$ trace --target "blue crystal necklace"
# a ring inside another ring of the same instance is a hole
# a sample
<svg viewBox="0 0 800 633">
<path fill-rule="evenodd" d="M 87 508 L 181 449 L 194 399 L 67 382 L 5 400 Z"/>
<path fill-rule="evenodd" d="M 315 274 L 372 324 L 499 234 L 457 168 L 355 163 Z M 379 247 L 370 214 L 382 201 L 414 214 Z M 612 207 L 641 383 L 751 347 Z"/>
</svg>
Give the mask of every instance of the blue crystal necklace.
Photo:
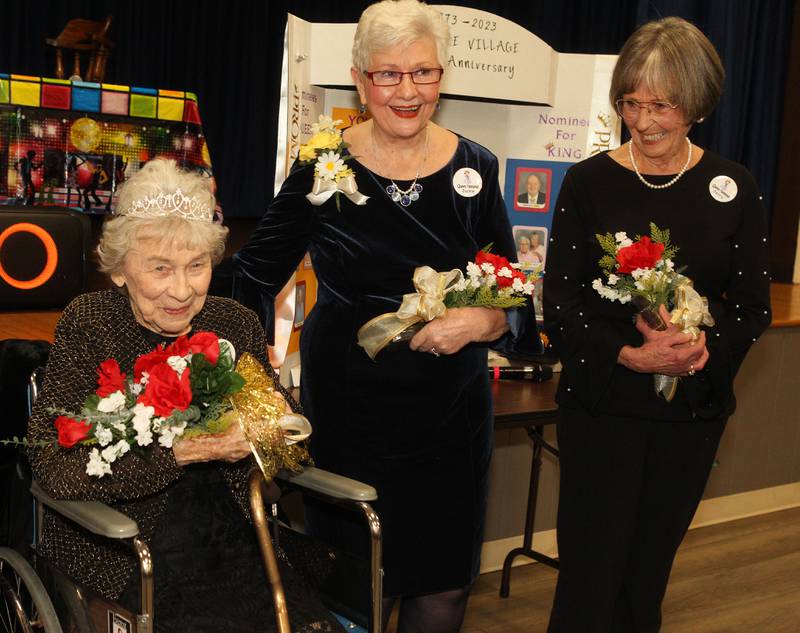
<svg viewBox="0 0 800 633">
<path fill-rule="evenodd" d="M 426 131 L 424 151 L 422 159 L 413 181 L 407 189 L 402 189 L 389 177 L 390 184 L 385 187 L 385 191 L 392 201 L 400 204 L 404 207 L 408 207 L 414 202 L 418 200 L 423 189 L 423 186 L 417 182 L 428 157 L 429 139 L 429 129 L 426 125 Z M 377 148 L 374 133 L 374 124 L 371 130 L 372 152 L 379 170 L 382 171 L 382 166 L 378 157 Z"/>
</svg>

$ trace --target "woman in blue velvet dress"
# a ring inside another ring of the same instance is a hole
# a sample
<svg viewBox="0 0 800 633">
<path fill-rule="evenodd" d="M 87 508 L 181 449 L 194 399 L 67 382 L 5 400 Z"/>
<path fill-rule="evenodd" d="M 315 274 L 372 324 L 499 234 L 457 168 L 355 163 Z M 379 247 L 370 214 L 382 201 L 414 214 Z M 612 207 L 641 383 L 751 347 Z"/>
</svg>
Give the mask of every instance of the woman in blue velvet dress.
<svg viewBox="0 0 800 633">
<path fill-rule="evenodd" d="M 357 330 L 376 315 L 397 310 L 405 293 L 413 292 L 412 276 L 416 267 L 427 265 L 439 271 L 465 267 L 482 247 L 493 242 L 493 251 L 515 261 L 515 247 L 499 187 L 497 158 L 484 148 L 433 123 L 449 31 L 437 11 L 415 0 L 372 4 L 361 17 L 354 41 L 352 74 L 360 99 L 373 118 L 344 131 L 357 186 L 369 199 L 360 206 L 341 196 L 339 210 L 333 198 L 316 207 L 305 198 L 312 188 L 315 166 L 296 164 L 250 240 L 234 258 L 241 270 L 273 299 L 308 250 L 319 282 L 318 301 L 305 322 L 301 342 L 303 406 L 315 429 L 311 453 L 319 466 L 370 483 L 379 491 L 377 508 L 384 530 L 384 616 L 401 597 L 399 631 L 458 631 L 469 591 L 478 571 L 486 501 L 486 482 L 492 445 L 492 407 L 488 381 L 486 345 L 473 344 L 498 340 L 508 329 L 501 309 L 477 308 L 451 309 L 418 332 L 404 351 L 382 350 L 373 362 L 357 343 Z"/>
</svg>

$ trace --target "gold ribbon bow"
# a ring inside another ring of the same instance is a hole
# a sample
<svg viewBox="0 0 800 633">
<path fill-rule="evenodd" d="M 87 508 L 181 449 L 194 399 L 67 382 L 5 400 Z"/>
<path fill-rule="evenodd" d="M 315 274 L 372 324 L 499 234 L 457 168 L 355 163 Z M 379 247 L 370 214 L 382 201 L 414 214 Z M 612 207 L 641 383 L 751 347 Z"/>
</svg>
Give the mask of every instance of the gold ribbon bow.
<svg viewBox="0 0 800 633">
<path fill-rule="evenodd" d="M 353 174 L 336 181 L 315 176 L 311 192 L 305 196 L 313 205 L 318 206 L 322 205 L 333 195 L 338 192 L 342 193 L 355 204 L 361 206 L 365 205 L 369 197 L 364 195 L 359 192 Z"/>
<path fill-rule="evenodd" d="M 674 301 L 675 307 L 671 314 L 671 323 L 679 325 L 684 333 L 691 334 L 694 340 L 698 337 L 700 332 L 699 325 L 712 326 L 716 323 L 708 309 L 708 299 L 702 296 L 692 287 L 691 282 L 687 280 L 687 282 L 677 287 L 674 294 Z"/>
<path fill-rule="evenodd" d="M 701 296 L 693 287 L 690 279 L 684 278 L 681 284 L 674 290 L 674 301 L 675 307 L 671 313 L 670 322 L 679 326 L 683 333 L 691 334 L 694 340 L 700 335 L 699 325 L 713 326 L 715 322 L 708 309 L 708 302 L 706 298 Z M 673 398 L 677 389 L 678 377 L 660 374 L 654 374 L 654 385 L 656 393 L 662 395 L 669 403 Z"/>
<path fill-rule="evenodd" d="M 421 321 L 430 321 L 446 312 L 444 297 L 463 277 L 461 270 L 455 269 L 448 272 L 438 272 L 427 266 L 417 267 L 414 273 L 413 282 L 417 292 L 404 295 L 402 303 L 398 311 L 394 313 L 386 313 L 373 318 L 360 328 L 357 335 L 358 343 L 373 360 L 379 351 L 401 332 L 410 326 Z"/>
<path fill-rule="evenodd" d="M 250 353 L 244 352 L 237 363 L 236 370 L 246 381 L 244 387 L 230 398 L 236 415 L 258 465 L 267 479 L 272 479 L 279 470 L 284 469 L 299 471 L 309 458 L 305 445 L 296 443 L 284 433 L 282 419 L 285 413 L 285 402 L 282 396 L 274 387 L 271 379 L 262 365 Z"/>
</svg>

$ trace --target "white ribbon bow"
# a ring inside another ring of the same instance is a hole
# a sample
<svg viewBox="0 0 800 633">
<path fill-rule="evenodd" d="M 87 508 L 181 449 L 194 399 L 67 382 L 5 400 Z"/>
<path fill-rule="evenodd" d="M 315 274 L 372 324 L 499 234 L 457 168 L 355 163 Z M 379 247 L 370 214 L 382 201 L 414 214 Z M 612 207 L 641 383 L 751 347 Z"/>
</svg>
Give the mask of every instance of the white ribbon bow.
<svg viewBox="0 0 800 633">
<path fill-rule="evenodd" d="M 684 333 L 691 334 L 695 340 L 700 334 L 699 325 L 712 326 L 716 323 L 708 309 L 708 299 L 702 296 L 692 287 L 690 282 L 675 288 L 674 299 L 675 307 L 672 312 L 670 321 L 680 327 Z"/>
<path fill-rule="evenodd" d="M 313 205 L 318 206 L 322 205 L 336 193 L 341 192 L 352 202 L 357 205 L 361 206 L 365 205 L 369 197 L 364 195 L 359 192 L 353 174 L 336 181 L 315 176 L 311 192 L 305 196 Z"/>
</svg>

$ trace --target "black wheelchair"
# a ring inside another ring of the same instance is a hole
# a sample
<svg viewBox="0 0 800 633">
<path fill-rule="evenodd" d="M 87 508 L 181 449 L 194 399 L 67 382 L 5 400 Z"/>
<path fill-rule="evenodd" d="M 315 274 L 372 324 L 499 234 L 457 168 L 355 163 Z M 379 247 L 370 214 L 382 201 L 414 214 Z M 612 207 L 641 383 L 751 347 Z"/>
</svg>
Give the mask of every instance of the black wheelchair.
<svg viewBox="0 0 800 633">
<path fill-rule="evenodd" d="M 150 633 L 154 630 L 153 567 L 148 546 L 139 536 L 139 528 L 133 520 L 107 505 L 92 501 L 66 501 L 53 499 L 32 480 L 21 456 L 15 467 L 16 484 L 30 490 L 33 515 L 32 542 L 24 553 L 9 547 L 0 547 L 0 587 L 4 604 L 0 604 L 0 633 L 63 633 Z M 278 633 L 290 633 L 291 629 L 275 549 L 317 590 L 323 602 L 348 630 L 378 633 L 381 629 L 382 566 L 380 520 L 369 503 L 378 497 L 374 487 L 313 467 L 307 467 L 299 473 L 280 472 L 271 483 L 255 468 L 250 472 L 249 485 L 251 513 L 272 595 Z M 125 544 L 135 552 L 139 562 L 140 603 L 138 612 L 133 613 L 81 586 L 51 564 L 37 549 L 46 512 L 55 512 L 93 534 Z M 354 515 L 369 535 L 369 560 L 355 562 L 351 555 L 310 538 L 298 530 L 297 503 L 291 508 L 291 500 L 296 492 Z M 38 393 L 40 372 L 33 372 L 28 385 L 28 405 L 32 405 Z"/>
</svg>

